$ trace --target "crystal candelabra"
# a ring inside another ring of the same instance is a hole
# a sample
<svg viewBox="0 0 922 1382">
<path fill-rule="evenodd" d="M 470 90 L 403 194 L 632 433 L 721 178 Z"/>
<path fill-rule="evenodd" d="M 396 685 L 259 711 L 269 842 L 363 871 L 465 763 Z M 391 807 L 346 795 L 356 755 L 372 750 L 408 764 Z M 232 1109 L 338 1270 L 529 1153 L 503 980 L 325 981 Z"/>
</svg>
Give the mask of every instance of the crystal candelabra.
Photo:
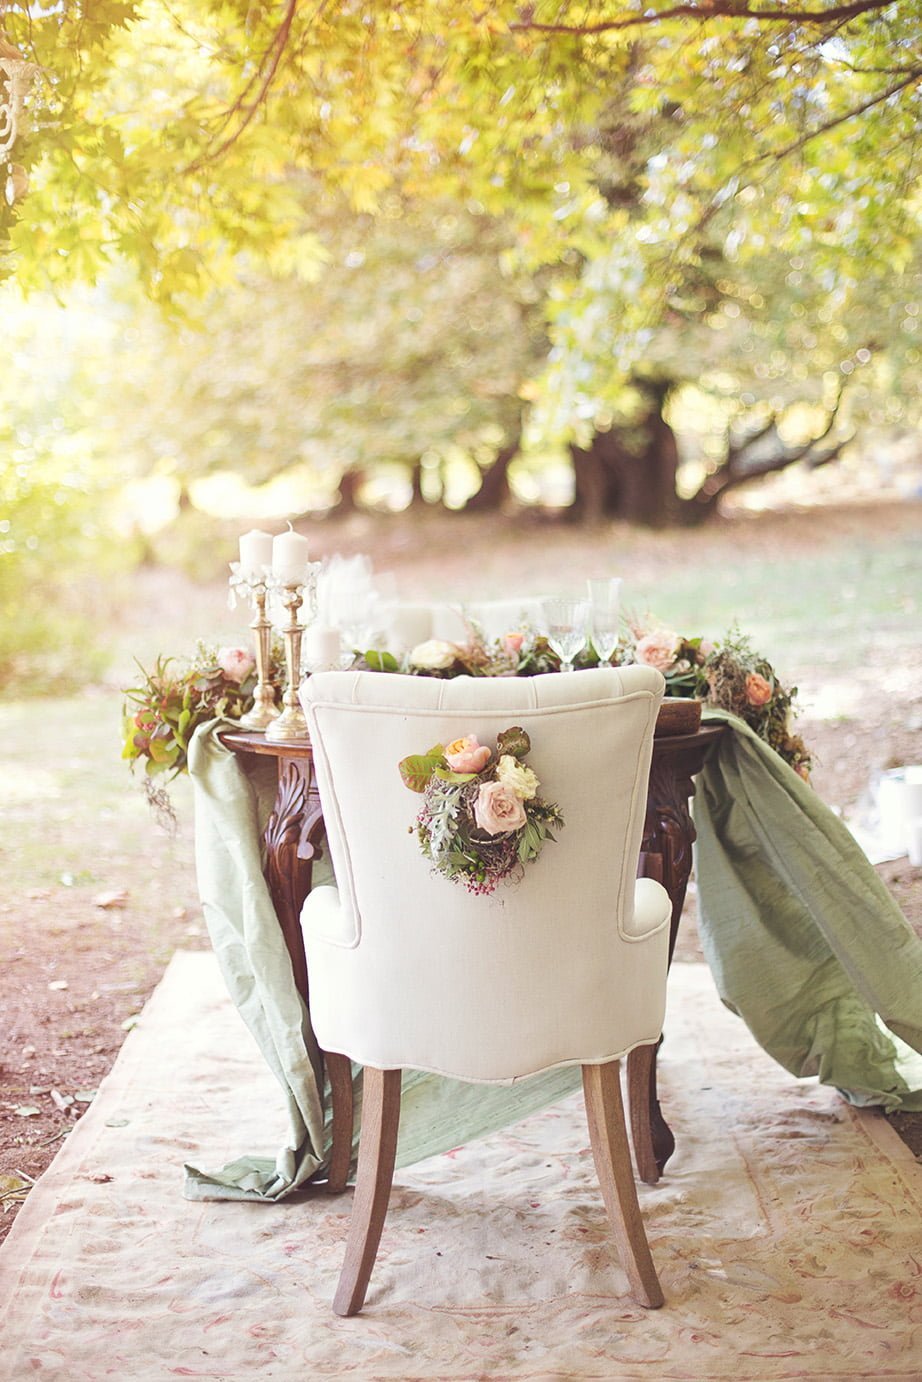
<svg viewBox="0 0 922 1382">
<path fill-rule="evenodd" d="M 307 723 L 299 702 L 298 693 L 301 677 L 301 644 L 305 625 L 299 620 L 299 611 L 307 594 L 307 608 L 309 615 L 313 616 L 318 564 L 307 563 L 304 581 L 273 580 L 272 584 L 288 614 L 288 621 L 282 628 L 286 656 L 287 684 L 282 700 L 282 711 L 267 728 L 266 737 L 272 741 L 303 740 L 310 739 Z"/>
<path fill-rule="evenodd" d="M 250 625 L 254 635 L 257 682 L 254 692 L 254 703 L 250 711 L 241 718 L 241 725 L 248 730 L 263 731 L 281 714 L 275 704 L 275 691 L 270 678 L 270 663 L 272 624 L 266 613 L 269 577 L 266 571 L 244 571 L 239 561 L 231 564 L 230 586 L 232 597 L 245 596 L 251 603 L 255 612 Z"/>
</svg>

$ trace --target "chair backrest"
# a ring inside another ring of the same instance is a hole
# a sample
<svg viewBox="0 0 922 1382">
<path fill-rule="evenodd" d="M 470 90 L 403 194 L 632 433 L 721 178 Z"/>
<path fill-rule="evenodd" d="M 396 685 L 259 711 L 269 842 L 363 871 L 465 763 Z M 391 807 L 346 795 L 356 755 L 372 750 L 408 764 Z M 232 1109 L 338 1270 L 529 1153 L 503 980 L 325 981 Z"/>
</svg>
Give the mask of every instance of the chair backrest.
<svg viewBox="0 0 922 1382">
<path fill-rule="evenodd" d="M 657 671 L 640 666 L 523 678 L 460 678 L 446 680 L 364 672 L 325 672 L 309 678 L 301 692 L 311 731 L 316 771 L 340 904 L 304 908 L 312 1014 L 321 1044 L 374 1066 L 414 1066 L 473 1079 L 506 1080 L 561 1063 L 606 1059 L 658 1034 L 644 987 L 644 930 L 634 925 L 634 885 L 645 810 L 654 726 L 665 683 Z M 413 826 L 421 799 L 406 788 L 397 769 L 400 759 L 471 733 L 493 748 L 498 732 L 520 724 L 532 739 L 528 762 L 540 779 L 540 796 L 561 806 L 566 824 L 516 882 L 502 883 L 491 896 L 478 896 L 434 873 L 419 849 Z"/>
</svg>

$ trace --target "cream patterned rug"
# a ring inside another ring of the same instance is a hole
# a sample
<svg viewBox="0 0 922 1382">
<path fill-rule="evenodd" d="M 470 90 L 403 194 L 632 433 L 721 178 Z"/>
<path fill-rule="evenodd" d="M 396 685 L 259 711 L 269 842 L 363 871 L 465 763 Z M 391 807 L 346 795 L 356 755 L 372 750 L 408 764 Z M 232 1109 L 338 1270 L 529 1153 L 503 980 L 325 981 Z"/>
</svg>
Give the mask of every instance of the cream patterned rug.
<svg viewBox="0 0 922 1382">
<path fill-rule="evenodd" d="M 329 1309 L 342 1259 L 351 1197 L 316 1195 L 280 1205 L 186 1202 L 181 1197 L 183 1161 L 215 1167 L 246 1151 L 273 1155 L 284 1131 L 279 1097 L 224 990 L 211 955 L 179 953 L 93 1104 L 28 1200 L 0 1253 L 0 1377 L 132 1382 L 179 1378 L 308 1382 L 312 1379 L 649 1379 L 922 1379 L 922 1169 L 880 1116 L 853 1112 L 831 1091 L 795 1081 L 756 1048 L 742 1024 L 720 1006 L 705 966 L 675 966 L 659 1082 L 679 1146 L 660 1186 L 640 1188 L 641 1207 L 666 1296 L 665 1309 L 648 1313 L 632 1304 L 609 1242 L 579 1096 L 478 1143 L 400 1171 L 364 1313 L 341 1321 Z"/>
</svg>

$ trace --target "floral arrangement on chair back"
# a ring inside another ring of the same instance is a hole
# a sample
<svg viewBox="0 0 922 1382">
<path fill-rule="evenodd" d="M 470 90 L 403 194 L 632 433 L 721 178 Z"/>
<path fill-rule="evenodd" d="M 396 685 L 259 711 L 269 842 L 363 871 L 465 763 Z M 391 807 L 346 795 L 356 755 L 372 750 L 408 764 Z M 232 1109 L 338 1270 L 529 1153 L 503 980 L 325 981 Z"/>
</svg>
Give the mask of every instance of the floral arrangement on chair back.
<svg viewBox="0 0 922 1382">
<path fill-rule="evenodd" d="M 477 894 L 491 894 L 502 881 L 521 875 L 523 865 L 537 858 L 546 842 L 556 840 L 551 830 L 565 825 L 559 806 L 538 797 L 539 779 L 525 761 L 531 746 L 527 731 L 515 725 L 497 735 L 495 754 L 474 735 L 464 736 L 447 745 L 436 745 L 425 753 L 404 758 L 398 766 L 405 785 L 425 798 L 417 816 L 416 831 L 422 854 L 431 860 L 435 871 Z"/>
</svg>

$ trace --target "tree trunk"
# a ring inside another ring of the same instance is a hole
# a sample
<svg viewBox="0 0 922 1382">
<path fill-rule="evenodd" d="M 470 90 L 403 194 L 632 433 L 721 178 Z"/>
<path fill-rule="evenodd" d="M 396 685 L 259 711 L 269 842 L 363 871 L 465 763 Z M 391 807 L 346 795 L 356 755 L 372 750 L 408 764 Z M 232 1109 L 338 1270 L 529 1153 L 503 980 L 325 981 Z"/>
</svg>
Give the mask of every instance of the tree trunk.
<svg viewBox="0 0 922 1382">
<path fill-rule="evenodd" d="M 494 460 L 483 473 L 481 487 L 466 501 L 461 512 L 468 513 L 498 512 L 504 506 L 511 496 L 508 477 L 509 465 L 518 453 L 521 438 L 517 436 L 512 442 L 500 450 Z"/>
<path fill-rule="evenodd" d="M 658 391 L 652 408 L 646 422 L 646 446 L 634 473 L 636 481 L 631 493 L 624 496 L 626 501 L 622 516 L 629 521 L 652 527 L 663 527 L 677 521 L 679 509 L 676 484 L 679 457 L 677 441 L 673 430 L 662 414 L 666 393 Z"/>
<path fill-rule="evenodd" d="M 352 513 L 358 510 L 358 491 L 365 478 L 362 470 L 346 469 L 341 475 L 339 485 L 339 498 L 334 508 L 337 513 Z"/>
<path fill-rule="evenodd" d="M 674 433 L 662 414 L 670 385 L 664 383 L 646 388 L 650 403 L 649 413 L 633 430 L 639 434 L 639 442 L 628 442 L 624 434 L 613 430 L 596 434 L 589 448 L 570 447 L 575 484 L 573 515 L 575 520 L 595 526 L 606 518 L 619 518 L 631 523 L 660 528 L 678 520 L 679 504 L 675 489 L 678 464 L 678 449 Z"/>
<path fill-rule="evenodd" d="M 423 495 L 422 486 L 422 467 L 421 462 L 417 459 L 414 463 L 411 470 L 411 507 L 418 507 L 423 506 L 426 502 Z"/>
</svg>

